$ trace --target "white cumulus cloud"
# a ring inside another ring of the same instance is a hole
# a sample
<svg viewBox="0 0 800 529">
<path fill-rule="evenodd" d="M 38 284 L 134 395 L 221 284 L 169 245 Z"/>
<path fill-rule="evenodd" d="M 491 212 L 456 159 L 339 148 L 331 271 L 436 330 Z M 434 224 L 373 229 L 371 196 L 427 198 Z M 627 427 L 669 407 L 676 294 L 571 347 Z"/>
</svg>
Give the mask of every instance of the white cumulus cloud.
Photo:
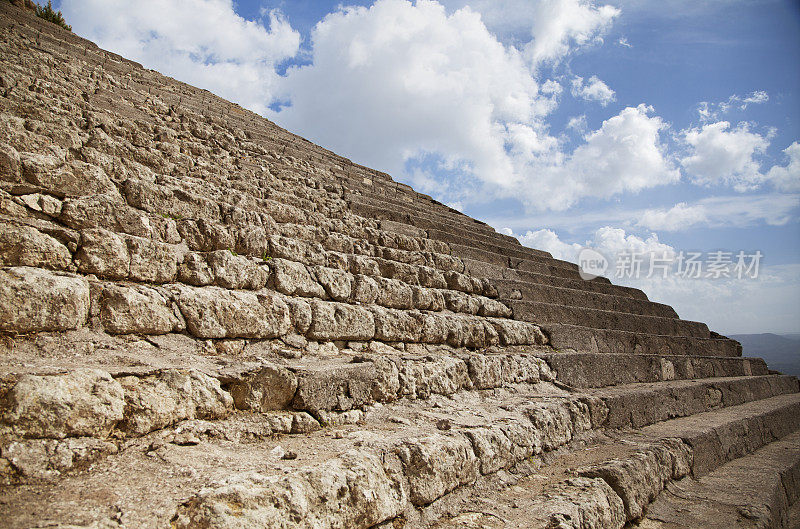
<svg viewBox="0 0 800 529">
<path fill-rule="evenodd" d="M 486 26 L 497 35 L 522 42 L 527 60 L 535 66 L 543 62 L 556 62 L 578 49 L 600 43 L 613 23 L 621 14 L 620 10 L 610 5 L 596 5 L 590 0 L 442 0 L 443 5 L 455 9 L 469 5 L 474 10 L 480 13 Z"/>
<path fill-rule="evenodd" d="M 180 80 L 207 89 L 263 114 L 279 91 L 279 77 L 274 67 L 284 60 L 295 56 L 299 52 L 300 35 L 278 11 L 270 12 L 266 24 L 244 19 L 235 12 L 232 0 L 184 0 L 176 1 L 148 0 L 62 0 L 61 9 L 76 33 L 92 40 L 99 45 Z"/>
<path fill-rule="evenodd" d="M 594 196 L 606 198 L 624 192 L 637 192 L 647 188 L 677 182 L 681 175 L 669 159 L 661 135 L 667 125 L 659 116 L 651 116 L 652 108 L 644 105 L 622 109 L 619 114 L 603 122 L 602 127 L 586 136 L 586 143 L 579 146 L 560 163 L 531 165 L 531 176 L 538 175 L 538 182 L 534 179 L 532 183 L 538 193 L 532 196 L 552 209 L 565 209 L 573 205 L 582 197 Z"/>
<path fill-rule="evenodd" d="M 800 192 L 800 143 L 795 141 L 783 151 L 789 160 L 787 166 L 773 166 L 768 172 L 766 177 L 778 190 L 788 192 Z"/>
<path fill-rule="evenodd" d="M 349 7 L 329 15 L 316 26 L 312 34 L 311 64 L 289 69 L 285 83 L 292 104 L 273 115 L 279 123 L 356 160 L 439 191 L 440 200 L 467 202 L 494 197 L 516 197 L 532 208 L 566 209 L 584 197 L 598 196 L 607 197 L 676 181 L 679 175 L 666 157 L 660 135 L 667 125 L 645 105 L 624 109 L 586 137 L 586 143 L 565 154 L 559 139 L 549 133 L 545 118 L 556 106 L 561 87 L 553 81 L 540 82 L 517 48 L 503 44 L 485 27 L 480 13 L 468 7 L 451 12 L 434 0 L 379 0 L 370 7 Z M 408 170 L 409 164 L 458 173 L 439 177 L 444 185 L 432 185 L 430 171 Z M 589 9 L 586 2 L 564 3 Z"/>
<path fill-rule="evenodd" d="M 700 128 L 693 128 L 682 131 L 683 141 L 692 149 L 689 155 L 681 159 L 681 164 L 694 183 L 701 185 L 731 185 L 736 190 L 742 192 L 756 188 L 764 182 L 764 176 L 761 172 L 761 165 L 755 157 L 764 154 L 769 144 L 768 138 L 750 130 L 747 124 L 743 123 L 732 129 L 728 121 L 722 121 L 704 125 Z"/>
<path fill-rule="evenodd" d="M 534 38 L 526 47 L 526 54 L 534 63 L 557 60 L 567 54 L 572 47 L 580 47 L 602 41 L 602 36 L 609 28 L 616 17 L 620 15 L 620 10 L 610 5 L 597 7 L 585 0 L 544 0 L 535 3 L 536 7 L 531 34 Z"/>
<path fill-rule="evenodd" d="M 576 76 L 571 83 L 571 93 L 574 97 L 584 99 L 588 101 L 594 101 L 599 102 L 602 106 L 606 106 L 615 100 L 615 92 L 611 89 L 601 80 L 596 76 L 592 75 L 586 84 L 581 76 Z"/>
<path fill-rule="evenodd" d="M 679 231 L 687 229 L 699 223 L 704 223 L 708 221 L 706 209 L 703 205 L 688 205 L 684 201 L 668 209 L 654 209 L 646 210 L 642 215 L 637 224 L 652 230 L 673 231 Z"/>
</svg>

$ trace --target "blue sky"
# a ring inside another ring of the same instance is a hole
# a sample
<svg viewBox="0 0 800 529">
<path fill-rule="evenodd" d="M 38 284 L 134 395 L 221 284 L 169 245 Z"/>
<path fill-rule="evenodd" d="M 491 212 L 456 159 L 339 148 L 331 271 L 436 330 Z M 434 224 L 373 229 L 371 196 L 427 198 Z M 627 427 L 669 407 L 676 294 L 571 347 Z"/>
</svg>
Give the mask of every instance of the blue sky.
<svg viewBox="0 0 800 529">
<path fill-rule="evenodd" d="M 800 2 L 773 0 L 648 1 L 644 0 L 384 0 L 355 2 L 188 0 L 64 0 L 56 2 L 77 34 L 171 76 L 205 88 L 256 111 L 292 131 L 363 164 L 388 172 L 395 178 L 558 257 L 576 261 L 581 247 L 594 247 L 609 259 L 611 280 L 643 288 L 653 299 L 672 304 L 683 318 L 703 320 L 722 333 L 800 332 L 800 39 Z M 614 278 L 614 260 L 635 251 L 648 267 L 653 251 L 673 257 L 689 251 L 709 252 L 761 253 L 758 278 L 680 278 L 675 264 L 667 277 Z"/>
</svg>

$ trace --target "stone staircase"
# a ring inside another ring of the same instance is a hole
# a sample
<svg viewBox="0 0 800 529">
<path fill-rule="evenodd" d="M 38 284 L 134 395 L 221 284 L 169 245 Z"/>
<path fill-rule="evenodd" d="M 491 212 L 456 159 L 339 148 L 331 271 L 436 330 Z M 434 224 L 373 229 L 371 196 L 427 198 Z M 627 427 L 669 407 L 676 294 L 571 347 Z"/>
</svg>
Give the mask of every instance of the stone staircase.
<svg viewBox="0 0 800 529">
<path fill-rule="evenodd" d="M 354 164 L 206 91 L 169 79 L 0 1 L 0 444 L 0 519 L 6 527 L 459 527 L 463 528 L 794 527 L 798 523 L 800 396 L 797 379 L 770 372 L 761 359 L 741 357 L 740 344 L 711 332 L 704 323 L 681 320 L 671 307 L 650 301 L 641 290 L 613 285 L 603 277 L 584 282 L 573 264 L 556 260 L 371 169 Z"/>
</svg>

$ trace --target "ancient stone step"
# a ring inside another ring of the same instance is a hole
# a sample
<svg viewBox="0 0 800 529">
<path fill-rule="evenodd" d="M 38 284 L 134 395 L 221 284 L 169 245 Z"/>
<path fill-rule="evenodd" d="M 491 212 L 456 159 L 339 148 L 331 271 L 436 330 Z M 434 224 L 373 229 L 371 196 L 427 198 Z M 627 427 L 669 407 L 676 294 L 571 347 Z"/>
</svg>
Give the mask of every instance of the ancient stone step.
<svg viewBox="0 0 800 529">
<path fill-rule="evenodd" d="M 562 269 L 572 272 L 577 272 L 577 266 L 572 263 L 555 259 L 546 252 L 525 247 L 509 241 L 502 235 L 495 232 L 486 235 L 470 233 L 471 226 L 467 227 L 463 224 L 449 224 L 439 218 L 426 219 L 424 214 L 411 211 L 406 205 L 394 204 L 388 206 L 384 198 L 371 199 L 362 195 L 349 201 L 352 208 L 364 216 L 412 224 L 426 230 L 431 238 L 452 244 L 457 244 L 462 248 L 483 249 L 485 260 L 491 259 L 490 255 L 496 255 L 495 260 L 499 262 L 503 258 L 539 263 L 557 269 Z"/>
<path fill-rule="evenodd" d="M 346 193 L 345 198 L 351 211 L 364 217 L 385 220 L 391 220 L 413 225 L 426 230 L 444 224 L 450 224 L 463 227 L 467 225 L 485 233 L 492 233 L 493 229 L 484 224 L 459 214 L 433 211 L 429 209 L 421 210 L 407 200 L 395 200 L 390 196 L 367 193 L 352 194 Z"/>
<path fill-rule="evenodd" d="M 26 527 L 44 519 L 86 524 L 121 511 L 128 525 L 139 527 L 162 527 L 172 520 L 175 527 L 225 524 L 227 516 L 234 516 L 249 527 L 269 527 L 280 521 L 300 528 L 311 521 L 323 526 L 369 527 L 405 513 L 408 524 L 415 525 L 416 512 L 462 486 L 535 455 L 555 449 L 591 426 L 590 403 L 559 395 L 555 388 L 544 388 L 544 397 L 533 393 L 488 395 L 466 394 L 457 400 L 433 396 L 434 407 L 403 404 L 372 408 L 358 424 L 342 424 L 330 429 L 310 431 L 298 424 L 297 435 L 277 438 L 269 424 L 281 422 L 281 415 L 267 414 L 263 417 L 237 413 L 219 422 L 195 420 L 127 442 L 117 453 L 95 461 L 90 470 L 61 473 L 58 466 L 43 469 L 42 480 L 11 489 L 0 506 L 0 514 L 9 527 Z M 24 465 L 24 446 L 18 444 L 11 452 L 13 464 Z M 236 513 L 217 503 L 224 497 L 236 497 Z M 97 490 L 102 484 L 104 495 L 83 495 L 79 502 L 73 499 L 84 490 Z M 508 440 L 504 431 L 513 436 L 510 452 L 498 452 Z M 276 502 L 287 488 L 297 491 Z M 109 495 L 117 499 L 114 507 L 106 501 Z M 321 501 L 323 497 L 336 498 L 333 503 Z"/>
<path fill-rule="evenodd" d="M 555 373 L 560 382 L 576 388 L 594 388 L 627 384 L 679 380 L 700 379 L 718 377 L 760 376 L 770 374 L 764 359 L 719 356 L 636 354 L 596 353 L 578 352 L 540 352 L 536 354 L 544 359 Z"/>
<path fill-rule="evenodd" d="M 597 353 L 650 354 L 661 354 L 741 357 L 741 345 L 736 341 L 724 338 L 699 338 L 687 336 L 663 335 L 612 329 L 605 329 L 558 323 L 542 324 L 550 340 L 551 345 L 559 351 L 568 350 Z"/>
<path fill-rule="evenodd" d="M 463 244 L 449 243 L 452 254 L 463 259 L 470 259 L 484 262 L 496 266 L 506 266 L 518 270 L 540 274 L 544 274 L 578 281 L 580 277 L 576 268 L 569 266 L 560 266 L 554 259 L 545 262 L 537 260 L 510 258 L 500 254 L 484 249 L 480 246 L 474 246 Z M 599 277 L 595 281 L 608 283 L 607 279 Z"/>
<path fill-rule="evenodd" d="M 691 464 L 692 474 L 696 477 L 706 474 L 720 465 L 749 453 L 800 428 L 800 394 L 793 393 L 750 402 L 739 405 L 663 422 L 644 427 L 639 432 L 646 436 L 679 437 L 693 449 L 693 459 Z"/>
<path fill-rule="evenodd" d="M 512 308 L 515 318 L 526 321 L 535 322 L 545 325 L 554 323 L 568 325 L 578 325 L 591 328 L 697 338 L 709 338 L 709 331 L 707 326 L 703 323 L 666 317 L 643 315 L 629 313 L 523 300 L 503 300 Z"/>
<path fill-rule="evenodd" d="M 640 523 L 640 527 L 657 527 L 661 529 L 684 529 L 702 527 L 712 529 L 778 527 L 795 528 L 792 511 L 796 512 L 800 497 L 800 432 L 795 432 L 750 454 L 725 464 L 699 479 L 688 477 L 671 483 L 648 508 L 646 516 Z"/>
<path fill-rule="evenodd" d="M 662 422 L 633 433 L 615 432 L 568 446 L 552 454 L 539 471 L 528 470 L 528 475 L 517 480 L 510 476 L 502 483 L 495 483 L 493 487 L 476 488 L 449 513 L 451 518 L 435 524 L 436 529 L 464 529 L 477 527 L 546 529 L 556 527 L 587 529 L 598 527 L 619 529 L 647 513 L 648 506 L 674 480 L 686 480 L 713 472 L 729 461 L 748 455 L 764 446 L 784 438 L 791 442 L 800 425 L 797 418 L 800 395 L 795 393 Z"/>
<path fill-rule="evenodd" d="M 587 391 L 586 393 L 602 399 L 608 408 L 608 413 L 602 425 L 607 428 L 637 428 L 657 422 L 678 417 L 684 417 L 710 410 L 725 407 L 734 406 L 748 402 L 800 391 L 796 377 L 781 375 L 765 375 L 752 377 L 707 378 L 699 380 L 678 380 L 649 383 L 640 383 L 628 384 Z"/>
<path fill-rule="evenodd" d="M 496 265 L 479 260 L 462 257 L 466 273 L 479 277 L 494 279 L 517 280 L 527 283 L 547 285 L 578 290 L 631 298 L 644 301 L 649 300 L 642 290 L 612 284 L 605 278 L 596 278 L 588 281 L 581 279 L 571 279 L 552 275 L 543 269 L 543 273 L 538 273 L 512 268 L 506 265 Z"/>
<path fill-rule="evenodd" d="M 570 288 L 556 287 L 511 279 L 493 279 L 492 284 L 498 289 L 498 297 L 508 299 L 521 296 L 521 301 L 529 301 L 595 309 L 677 319 L 677 314 L 672 307 L 663 304 L 635 299 L 629 297 L 598 293 Z"/>
</svg>

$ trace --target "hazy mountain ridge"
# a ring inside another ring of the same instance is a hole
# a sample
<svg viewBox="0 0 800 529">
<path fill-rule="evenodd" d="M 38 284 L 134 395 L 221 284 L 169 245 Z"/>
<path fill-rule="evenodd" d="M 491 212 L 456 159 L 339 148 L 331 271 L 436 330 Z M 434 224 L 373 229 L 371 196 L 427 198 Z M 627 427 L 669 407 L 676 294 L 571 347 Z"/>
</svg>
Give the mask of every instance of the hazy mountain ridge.
<svg viewBox="0 0 800 529">
<path fill-rule="evenodd" d="M 738 341 L 742 344 L 744 356 L 754 356 L 762 358 L 766 361 L 770 369 L 776 370 L 786 374 L 800 376 L 800 335 L 796 334 L 781 335 L 770 333 L 746 334 L 729 335 L 729 337 Z"/>
</svg>

